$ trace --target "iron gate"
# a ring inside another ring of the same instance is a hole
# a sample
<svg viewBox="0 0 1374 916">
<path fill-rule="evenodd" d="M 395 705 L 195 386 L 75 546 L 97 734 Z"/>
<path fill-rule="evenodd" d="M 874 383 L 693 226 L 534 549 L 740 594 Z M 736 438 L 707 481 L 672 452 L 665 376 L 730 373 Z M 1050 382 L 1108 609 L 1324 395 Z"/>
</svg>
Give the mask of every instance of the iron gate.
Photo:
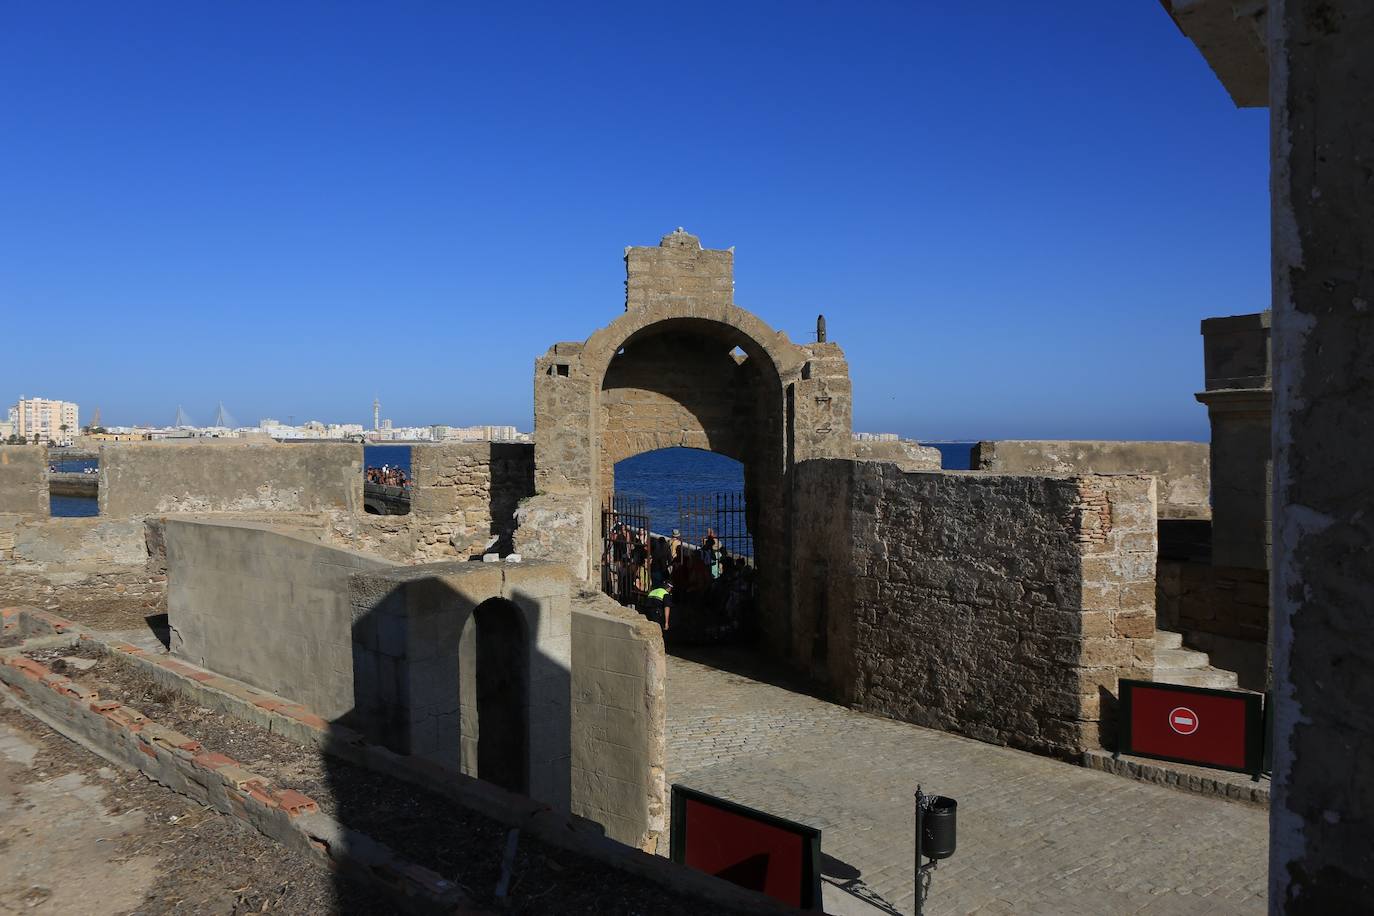
<svg viewBox="0 0 1374 916">
<path fill-rule="evenodd" d="M 743 493 L 710 493 L 706 494 L 679 494 L 678 499 L 679 530 L 681 542 L 696 547 L 702 546 L 708 537 L 714 537 L 725 554 L 752 562 L 753 554 L 753 543 L 747 520 Z"/>
<path fill-rule="evenodd" d="M 601 527 L 602 545 L 601 568 L 602 591 L 624 605 L 637 606 L 649 589 L 647 555 L 649 540 L 649 518 L 642 500 L 614 494 L 610 501 L 603 506 Z"/>
<path fill-rule="evenodd" d="M 602 508 L 601 588 L 622 605 L 638 608 L 658 619 L 661 606 L 647 599 L 650 591 L 661 584 L 672 584 L 670 636 L 677 642 L 727 642 L 745 635 L 755 601 L 754 549 L 743 493 L 682 494 L 678 498 L 677 527 L 670 532 L 653 530 L 644 499 L 615 494 Z M 667 519 L 660 519 L 660 527 L 667 527 Z"/>
</svg>

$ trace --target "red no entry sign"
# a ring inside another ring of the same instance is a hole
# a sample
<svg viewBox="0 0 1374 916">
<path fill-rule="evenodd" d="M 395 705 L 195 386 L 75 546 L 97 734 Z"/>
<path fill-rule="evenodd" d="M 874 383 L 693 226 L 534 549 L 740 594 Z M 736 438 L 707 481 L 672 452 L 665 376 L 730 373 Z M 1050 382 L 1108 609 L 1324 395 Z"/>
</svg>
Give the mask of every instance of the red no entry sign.
<svg viewBox="0 0 1374 916">
<path fill-rule="evenodd" d="M 1123 729 L 1120 752 L 1254 773 L 1262 766 L 1263 736 L 1262 702 L 1259 695 L 1238 691 L 1225 691 L 1122 679 L 1120 683 L 1120 710 Z"/>
<path fill-rule="evenodd" d="M 1177 733 L 1184 736 L 1191 735 L 1199 729 L 1199 719 L 1195 711 L 1187 707 L 1180 706 L 1173 709 L 1169 715 L 1169 725 Z"/>
</svg>

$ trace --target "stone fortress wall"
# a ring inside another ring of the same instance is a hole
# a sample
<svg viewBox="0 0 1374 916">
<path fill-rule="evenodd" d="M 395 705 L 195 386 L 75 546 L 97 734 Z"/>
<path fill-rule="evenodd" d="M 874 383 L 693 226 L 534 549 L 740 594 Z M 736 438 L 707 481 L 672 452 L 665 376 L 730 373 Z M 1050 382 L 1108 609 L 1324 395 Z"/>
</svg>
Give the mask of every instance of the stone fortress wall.
<svg viewBox="0 0 1374 916">
<path fill-rule="evenodd" d="M 806 659 L 813 673 L 824 673 L 844 702 L 869 712 L 1034 751 L 1068 756 L 1112 742 L 1111 705 L 1119 677 L 1149 679 L 1154 659 L 1155 481 L 1141 475 L 1017 476 L 961 472 L 909 472 L 884 461 L 816 460 L 797 466 L 798 529 L 808 533 L 794 560 L 794 657 Z"/>
<path fill-rule="evenodd" d="M 1110 743 L 1118 679 L 1152 674 L 1160 536 L 1170 525 L 1207 526 L 1208 494 L 1223 486 L 1215 450 L 1191 443 L 981 442 L 975 471 L 940 471 L 938 452 L 908 442 L 856 441 L 851 433 L 852 389 L 843 350 L 820 333 L 815 343 L 796 344 L 733 302 L 733 252 L 709 250 L 680 229 L 653 247 L 627 248 L 626 312 L 582 342 L 558 343 L 535 362 L 535 445 L 430 445 L 414 447 L 412 509 L 408 516 L 371 516 L 362 511 L 362 446 L 347 444 L 119 444 L 102 450 L 98 519 L 46 518 L 46 453 L 35 446 L 0 449 L 0 596 L 38 604 L 130 600 L 168 611 L 176 653 L 276 692 L 298 695 L 329 715 L 372 723 L 384 743 L 470 774 L 481 767 L 479 684 L 470 683 L 477 644 L 466 619 L 520 619 L 530 646 L 552 639 L 563 647 L 529 658 L 527 671 L 549 659 L 537 696 L 568 698 L 556 716 L 543 701 L 507 718 L 524 722 L 530 790 L 603 824 L 614 839 L 652 848 L 664 824 L 665 706 L 663 642 L 656 627 L 597 592 L 601 504 L 613 490 L 616 461 L 669 445 L 709 449 L 742 461 L 760 594 L 758 648 L 808 674 L 858 709 L 1066 758 Z M 508 582 L 536 578 L 547 608 L 532 617 Z M 531 565 L 458 562 L 514 553 Z M 261 632 L 280 634 L 280 646 L 261 645 Z"/>
<path fill-rule="evenodd" d="M 1205 445 L 1100 443 L 1061 455 L 1046 442 L 1040 452 L 988 444 L 988 461 L 1016 465 L 1005 472 L 938 473 L 938 452 L 909 443 L 855 442 L 851 432 L 852 390 L 843 351 L 832 341 L 797 345 L 733 303 L 733 252 L 703 249 L 696 238 L 678 229 L 656 247 L 628 248 L 626 313 L 582 342 L 558 343 L 535 363 L 536 496 L 521 507 L 516 542 L 521 553 L 562 560 L 588 583 L 596 581 L 600 545 L 598 507 L 613 488 L 615 461 L 668 445 L 711 449 L 742 461 L 759 574 L 761 648 L 830 685 L 844 700 L 865 709 L 1002 743 L 1069 756 L 1099 745 L 1119 677 L 1149 675 L 1153 662 L 1157 477 L 1168 494 L 1171 515 L 1205 517 L 1207 479 Z"/>
<path fill-rule="evenodd" d="M 99 517 L 51 518 L 47 515 L 47 450 L 39 446 L 0 446 L 0 572 L 0 592 L 12 600 L 51 607 L 67 602 L 136 602 L 156 613 L 164 609 L 166 588 L 162 520 L 168 517 L 209 515 L 323 531 L 333 544 L 403 563 L 477 555 L 510 540 L 517 503 L 533 491 L 532 447 L 516 443 L 470 443 L 415 446 L 412 450 L 412 509 L 407 516 L 375 516 L 362 511 L 362 446 L 345 443 L 120 443 L 100 447 Z"/>
</svg>

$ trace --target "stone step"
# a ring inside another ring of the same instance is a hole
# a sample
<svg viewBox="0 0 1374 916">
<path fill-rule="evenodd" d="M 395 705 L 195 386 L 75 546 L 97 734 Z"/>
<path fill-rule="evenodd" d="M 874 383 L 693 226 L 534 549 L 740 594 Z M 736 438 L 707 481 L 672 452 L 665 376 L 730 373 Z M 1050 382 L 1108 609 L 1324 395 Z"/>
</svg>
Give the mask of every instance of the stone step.
<svg viewBox="0 0 1374 916">
<path fill-rule="evenodd" d="M 1208 667 L 1210 663 L 1210 658 L 1206 653 L 1182 648 L 1157 648 L 1155 652 L 1155 671 L 1171 669 L 1192 669 Z"/>
<path fill-rule="evenodd" d="M 1154 641 L 1155 643 L 1156 651 L 1163 649 L 1174 649 L 1182 647 L 1182 634 L 1178 632 L 1163 630 L 1156 630 Z"/>
<path fill-rule="evenodd" d="M 1207 666 L 1194 668 L 1164 669 L 1155 668 L 1153 681 L 1159 683 L 1220 689 L 1237 689 L 1238 680 L 1235 672 Z"/>
</svg>

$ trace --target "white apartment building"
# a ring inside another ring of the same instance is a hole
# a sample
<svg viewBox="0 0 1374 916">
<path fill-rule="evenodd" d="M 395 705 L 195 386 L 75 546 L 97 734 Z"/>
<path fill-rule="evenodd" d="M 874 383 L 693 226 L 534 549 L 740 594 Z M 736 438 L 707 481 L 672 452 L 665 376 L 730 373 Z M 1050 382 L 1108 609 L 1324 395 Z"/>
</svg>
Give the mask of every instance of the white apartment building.
<svg viewBox="0 0 1374 916">
<path fill-rule="evenodd" d="M 78 405 L 71 402 L 38 398 L 21 397 L 17 404 L 9 410 L 10 422 L 14 423 L 14 433 L 24 437 L 31 442 L 46 443 L 50 441 L 63 445 L 70 445 L 73 437 L 78 434 Z"/>
</svg>

